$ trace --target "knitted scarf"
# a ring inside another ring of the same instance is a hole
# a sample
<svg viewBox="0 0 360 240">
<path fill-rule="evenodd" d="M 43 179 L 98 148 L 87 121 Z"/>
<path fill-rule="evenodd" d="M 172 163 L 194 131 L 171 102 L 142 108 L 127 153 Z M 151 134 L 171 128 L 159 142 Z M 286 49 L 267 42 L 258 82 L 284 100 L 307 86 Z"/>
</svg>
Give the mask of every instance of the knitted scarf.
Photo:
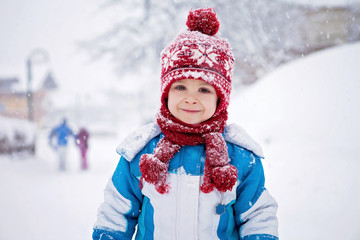
<svg viewBox="0 0 360 240">
<path fill-rule="evenodd" d="M 157 191 L 162 194 L 168 192 L 170 188 L 166 181 L 168 170 L 169 162 L 182 146 L 187 145 L 191 145 L 206 144 L 206 156 L 203 183 L 200 188 L 205 194 L 213 191 L 214 186 L 219 192 L 224 192 L 232 189 L 237 180 L 237 170 L 234 166 L 230 165 L 226 143 L 222 135 L 227 118 L 227 112 L 225 111 L 214 117 L 200 124 L 191 125 L 181 122 L 171 115 L 167 108 L 162 106 L 160 112 L 157 116 L 157 122 L 161 130 L 165 136 L 158 143 L 153 154 L 143 154 L 140 159 L 140 170 L 142 174 L 140 181 L 141 188 L 143 180 L 149 183 L 154 184 Z"/>
</svg>

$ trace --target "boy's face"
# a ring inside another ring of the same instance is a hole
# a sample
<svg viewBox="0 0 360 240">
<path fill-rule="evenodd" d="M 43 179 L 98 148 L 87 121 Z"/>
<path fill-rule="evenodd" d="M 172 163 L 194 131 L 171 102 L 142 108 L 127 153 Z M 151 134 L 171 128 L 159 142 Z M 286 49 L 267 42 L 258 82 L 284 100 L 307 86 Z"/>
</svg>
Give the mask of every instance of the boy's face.
<svg viewBox="0 0 360 240">
<path fill-rule="evenodd" d="M 168 95 L 168 108 L 172 115 L 181 121 L 190 124 L 198 124 L 207 120 L 212 117 L 215 112 L 217 107 L 217 103 L 218 99 L 215 88 L 211 85 L 205 82 L 200 80 L 190 79 L 184 79 L 174 82 L 171 86 Z"/>
</svg>

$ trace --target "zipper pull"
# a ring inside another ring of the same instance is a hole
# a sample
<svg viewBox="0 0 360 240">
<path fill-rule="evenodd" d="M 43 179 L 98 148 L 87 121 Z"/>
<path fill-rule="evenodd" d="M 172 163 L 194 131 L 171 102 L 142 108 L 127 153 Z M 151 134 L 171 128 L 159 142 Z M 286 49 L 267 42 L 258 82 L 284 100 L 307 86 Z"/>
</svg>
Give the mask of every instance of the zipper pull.
<svg viewBox="0 0 360 240">
<path fill-rule="evenodd" d="M 216 214 L 221 215 L 225 213 L 226 209 L 226 205 L 223 204 L 223 192 L 221 192 L 221 201 L 216 207 Z"/>
</svg>

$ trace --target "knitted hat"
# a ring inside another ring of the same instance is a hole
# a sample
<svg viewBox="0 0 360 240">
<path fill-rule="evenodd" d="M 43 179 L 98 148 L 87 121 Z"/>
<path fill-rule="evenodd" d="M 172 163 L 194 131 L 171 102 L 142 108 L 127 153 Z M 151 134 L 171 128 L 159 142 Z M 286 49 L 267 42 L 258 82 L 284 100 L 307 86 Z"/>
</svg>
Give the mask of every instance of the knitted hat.
<svg viewBox="0 0 360 240">
<path fill-rule="evenodd" d="M 234 63 L 234 59 L 232 51 L 227 40 L 216 36 L 220 24 L 216 16 L 214 9 L 208 8 L 206 9 L 190 10 L 186 24 L 189 28 L 178 35 L 161 53 L 161 90 L 162 94 L 161 99 L 163 105 L 166 106 L 166 101 L 170 86 L 176 81 L 184 79 L 195 79 L 204 81 L 212 85 L 216 90 L 217 95 L 220 101 L 214 116 L 226 110 L 229 104 L 229 100 L 231 89 L 231 82 Z"/>
</svg>

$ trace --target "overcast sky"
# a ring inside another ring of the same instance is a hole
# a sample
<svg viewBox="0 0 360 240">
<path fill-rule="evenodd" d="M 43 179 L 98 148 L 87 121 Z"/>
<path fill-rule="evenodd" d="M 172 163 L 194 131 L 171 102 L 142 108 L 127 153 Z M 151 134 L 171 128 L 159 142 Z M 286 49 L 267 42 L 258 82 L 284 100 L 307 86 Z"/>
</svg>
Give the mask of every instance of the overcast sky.
<svg viewBox="0 0 360 240">
<path fill-rule="evenodd" d="M 43 63 L 34 63 L 33 68 L 35 81 L 42 74 L 50 68 L 53 73 L 55 78 L 61 87 L 69 89 L 73 85 L 74 91 L 82 86 L 85 89 L 90 88 L 91 84 L 87 84 L 91 79 L 100 78 L 116 78 L 112 75 L 111 68 L 106 66 L 105 61 L 101 61 L 91 64 L 85 53 L 80 54 L 76 46 L 76 42 L 88 39 L 100 32 L 108 26 L 110 21 L 103 13 L 98 11 L 98 6 L 100 1 L 92 0 L 78 0 L 74 1 L 54 0 L 45 1 L 39 0 L 24 1 L 22 0 L 0 0 L 0 77 L 18 77 L 23 83 L 26 79 L 26 71 L 25 62 L 33 50 L 38 48 L 45 49 L 48 53 L 50 57 L 50 61 Z"/>
<path fill-rule="evenodd" d="M 0 0 L 0 77 L 18 77 L 24 86 L 26 79 L 26 72 L 25 61 L 33 50 L 37 48 L 45 49 L 50 54 L 50 62 L 41 64 L 34 64 L 33 68 L 35 80 L 41 76 L 48 68 L 52 70 L 54 76 L 61 88 L 71 92 L 92 91 L 100 87 L 90 83 L 96 83 L 99 78 L 108 80 L 102 82 L 101 88 L 107 88 L 118 78 L 113 74 L 111 66 L 105 59 L 94 63 L 89 63 L 87 56 L 84 53 L 80 54 L 76 47 L 76 41 L 87 40 L 107 27 L 116 16 L 116 14 L 111 12 L 104 13 L 98 9 L 100 1 L 96 0 L 78 0 L 74 1 L 64 0 L 33 0 L 29 1 L 17 0 Z M 319 5 L 339 5 L 342 3 L 355 2 L 360 2 L 360 0 L 286 0 L 300 2 L 305 4 L 309 3 Z"/>
</svg>

